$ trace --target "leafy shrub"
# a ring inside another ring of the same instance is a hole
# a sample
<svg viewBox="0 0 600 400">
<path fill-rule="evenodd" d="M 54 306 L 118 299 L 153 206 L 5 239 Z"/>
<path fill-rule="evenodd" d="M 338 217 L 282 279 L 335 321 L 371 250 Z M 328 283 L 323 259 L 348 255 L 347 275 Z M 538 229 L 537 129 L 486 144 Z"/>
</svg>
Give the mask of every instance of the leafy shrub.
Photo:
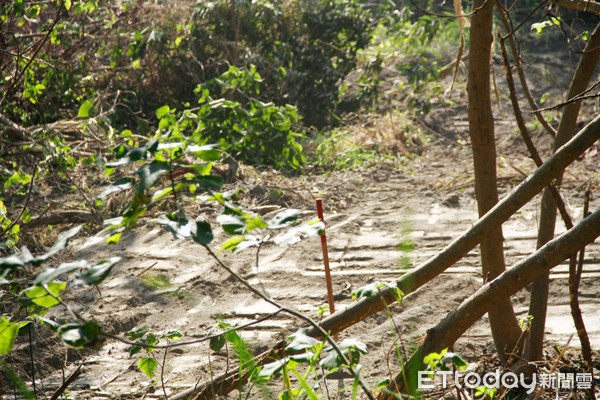
<svg viewBox="0 0 600 400">
<path fill-rule="evenodd" d="M 259 94 L 260 76 L 253 66 L 242 70 L 232 66 L 227 72 L 219 77 L 197 87 L 195 92 L 199 94 L 199 109 L 195 112 L 198 124 L 196 130 L 202 139 L 212 143 L 219 143 L 222 149 L 235 158 L 251 164 L 268 164 L 280 169 L 298 170 L 305 161 L 301 146 L 296 140 L 300 135 L 292 131 L 292 126 L 298 122 L 298 116 L 295 107 L 289 105 L 277 106 L 272 103 L 264 103 L 251 96 Z"/>
</svg>

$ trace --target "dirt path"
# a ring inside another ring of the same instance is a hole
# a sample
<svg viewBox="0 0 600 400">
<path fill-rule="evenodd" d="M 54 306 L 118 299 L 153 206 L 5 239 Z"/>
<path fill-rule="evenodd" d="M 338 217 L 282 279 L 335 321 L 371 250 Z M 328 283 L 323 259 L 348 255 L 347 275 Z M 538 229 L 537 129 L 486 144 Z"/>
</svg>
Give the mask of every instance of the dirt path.
<svg viewBox="0 0 600 400">
<path fill-rule="evenodd" d="M 336 305 L 339 310 L 352 303 L 351 292 L 373 281 L 389 281 L 433 255 L 470 226 L 476 219 L 470 164 L 467 148 L 443 145 L 438 143 L 402 168 L 385 164 L 350 172 L 331 174 L 300 181 L 304 188 L 320 190 L 330 211 L 325 215 Z M 86 249 L 72 255 L 102 258 L 117 254 L 124 259 L 98 290 L 75 290 L 70 294 L 79 306 L 78 311 L 97 320 L 113 334 L 121 336 L 134 327 L 144 326 L 157 333 L 173 329 L 181 330 L 185 341 L 201 338 L 216 327 L 217 319 L 233 325 L 245 324 L 274 311 L 274 307 L 250 294 L 211 259 L 201 247 L 189 241 L 176 241 L 151 220 L 125 236 L 117 246 Z M 315 237 L 288 248 L 263 246 L 257 270 L 254 251 L 235 256 L 222 253 L 223 260 L 257 288 L 261 285 L 277 301 L 318 319 L 318 308 L 327 304 L 320 241 Z M 478 288 L 481 283 L 477 250 L 472 252 L 436 279 L 405 298 L 402 305 L 392 307 L 395 323 L 401 333 L 400 347 L 407 352 L 427 330 Z M 136 368 L 139 354 L 129 358 L 126 344 L 110 339 L 101 350 L 83 352 L 83 375 L 70 387 L 77 393 L 99 398 L 114 396 L 125 398 L 156 398 L 162 395 L 160 376 L 150 380 Z M 231 367 L 225 353 L 211 354 L 206 342 L 175 348 L 170 351 L 164 373 L 166 393 L 176 393 Z M 370 317 L 343 333 L 340 338 L 353 337 L 366 343 L 370 353 L 363 358 L 363 375 L 370 384 L 398 371 L 391 322 L 385 314 Z M 564 346 L 574 331 L 568 306 L 567 265 L 553 269 L 547 341 Z M 600 304 L 600 246 L 589 246 L 581 291 L 582 309 L 594 349 L 600 348 L 600 324 L 597 311 Z M 528 205 L 504 225 L 508 266 L 534 250 L 538 200 Z M 264 322 L 244 330 L 241 334 L 255 352 L 262 351 L 304 324 L 286 315 L 280 314 Z M 454 349 L 464 356 L 481 358 L 494 352 L 486 317 L 470 330 Z M 500 182 L 505 191 L 521 179 L 513 166 L 529 172 L 533 168 L 525 160 L 516 165 L 500 167 Z M 523 317 L 527 315 L 528 294 L 525 289 L 513 298 L 517 315 Z M 581 218 L 580 190 L 566 191 L 574 218 Z M 314 218 L 316 214 L 309 201 L 300 202 L 298 207 L 303 209 L 303 220 Z M 58 373 L 41 382 L 49 392 L 63 381 Z M 214 242 L 217 248 L 227 237 L 220 228 L 213 226 L 217 236 Z M 566 187 L 575 190 L 582 179 L 567 178 Z M 248 196 L 260 183 L 246 182 Z M 78 364 L 73 362 L 67 369 L 67 373 Z M 578 345 L 576 337 L 570 345 Z"/>
</svg>

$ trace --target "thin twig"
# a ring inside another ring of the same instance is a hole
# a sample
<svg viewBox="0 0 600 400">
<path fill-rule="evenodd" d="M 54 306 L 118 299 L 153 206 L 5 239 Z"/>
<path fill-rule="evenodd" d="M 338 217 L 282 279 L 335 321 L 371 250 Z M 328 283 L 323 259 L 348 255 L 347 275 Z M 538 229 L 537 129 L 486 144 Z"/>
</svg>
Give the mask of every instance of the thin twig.
<svg viewBox="0 0 600 400">
<path fill-rule="evenodd" d="M 164 372 L 166 364 L 167 355 L 169 350 L 168 346 L 164 351 L 163 360 L 161 367 L 161 384 L 164 395 L 166 400 L 170 399 L 169 398 L 166 392 L 164 377 Z M 169 343 L 168 339 L 166 343 Z"/>
<path fill-rule="evenodd" d="M 35 365 L 32 346 L 32 338 L 31 327 L 28 331 L 29 343 L 29 352 L 31 365 L 32 377 L 32 383 L 34 395 L 34 398 L 37 398 L 37 388 L 35 374 Z"/>
<path fill-rule="evenodd" d="M 61 395 L 68 387 L 71 383 L 81 375 L 84 363 L 81 363 L 79 366 L 63 383 L 54 393 L 50 399 L 51 400 L 57 400 Z"/>
<path fill-rule="evenodd" d="M 503 36 L 501 41 L 507 38 L 509 39 L 509 43 L 517 72 L 523 91 L 531 109 L 537 111 L 532 111 L 540 123 L 549 134 L 553 137 L 555 137 L 557 133 L 555 129 L 547 122 L 542 113 L 538 108 L 538 106 L 529 88 L 520 59 L 520 54 L 515 35 L 516 29 L 511 29 L 512 25 L 511 21 L 509 20 L 510 16 L 507 11 L 500 6 L 500 1 L 496 0 L 502 11 L 500 13 L 501 20 L 504 26 L 505 30 L 509 31 L 510 33 Z"/>
<path fill-rule="evenodd" d="M 171 343 L 167 345 L 147 345 L 139 342 L 135 342 L 124 339 L 115 335 L 109 334 L 102 331 L 102 335 L 108 338 L 114 339 L 125 344 L 139 346 L 143 348 L 167 349 L 201 343 L 227 334 L 231 332 L 242 330 L 253 325 L 255 325 L 267 320 L 284 311 L 284 310 L 279 309 L 265 316 L 250 322 L 243 325 L 237 326 L 219 333 L 218 334 L 208 335 L 200 339 L 175 343 Z"/>
<path fill-rule="evenodd" d="M 259 275 L 259 263 L 260 251 L 264 242 L 263 243 L 263 239 L 261 239 L 257 247 L 256 256 L 256 266 L 257 278 L 265 295 L 271 298 L 271 297 L 268 293 Z"/>
<path fill-rule="evenodd" d="M 557 352 L 557 355 L 550 369 L 549 374 L 553 374 L 556 369 L 560 361 L 571 341 L 573 337 L 573 335 L 571 335 L 565 346 L 561 347 L 559 352 Z M 542 388 L 541 388 L 539 389 L 538 389 L 533 399 L 534 400 L 538 400 L 542 394 Z"/>
<path fill-rule="evenodd" d="M 440 138 L 448 141 L 455 145 L 459 144 L 455 141 L 435 131 L 426 125 L 425 123 L 415 116 L 413 116 L 413 119 L 428 132 Z"/>
<path fill-rule="evenodd" d="M 532 18 L 534 13 L 540 8 L 544 5 L 548 3 L 548 1 L 543 1 L 534 8 L 516 28 L 512 29 L 508 29 L 506 30 L 510 32 L 503 38 L 505 38 L 508 36 L 512 36 L 531 18 Z M 505 12 L 508 16 L 509 11 L 502 7 L 500 2 L 498 0 L 497 3 L 504 12 L 499 14 L 503 15 Z"/>
<path fill-rule="evenodd" d="M 600 81 L 598 81 L 592 85 L 592 86 L 581 93 L 576 95 L 570 99 L 557 105 L 545 108 L 534 110 L 534 113 L 536 113 L 544 111 L 557 110 L 561 108 L 570 104 L 575 103 L 582 100 L 593 98 L 600 97 L 600 94 L 595 94 L 585 95 L 588 93 L 599 85 L 600 85 Z"/>
<path fill-rule="evenodd" d="M 94 216 L 98 224 L 101 224 L 103 220 L 103 216 L 99 214 L 95 206 L 88 198 L 85 194 L 77 184 L 71 177 L 70 175 L 65 168 L 62 168 L 62 171 L 71 184 L 73 185 L 82 197 L 87 204 L 90 210 L 90 211 Z"/>
</svg>

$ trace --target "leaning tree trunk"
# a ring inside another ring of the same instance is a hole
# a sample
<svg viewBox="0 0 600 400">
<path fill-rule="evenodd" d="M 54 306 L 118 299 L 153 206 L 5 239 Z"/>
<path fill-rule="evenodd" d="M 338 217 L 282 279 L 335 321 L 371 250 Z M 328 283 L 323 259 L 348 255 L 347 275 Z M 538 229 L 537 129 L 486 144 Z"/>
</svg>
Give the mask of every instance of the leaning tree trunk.
<svg viewBox="0 0 600 400">
<path fill-rule="evenodd" d="M 532 283 L 529 313 L 533 318 L 529 338 L 527 343 L 525 355 L 528 360 L 532 361 L 541 360 L 543 355 L 543 345 L 549 286 L 549 274 L 545 273 Z M 598 25 L 591 36 L 582 55 L 569 89 L 567 98 L 571 99 L 581 93 L 586 89 L 593 74 L 600 52 L 600 25 Z M 537 248 L 541 247 L 546 243 L 553 239 L 554 235 L 557 212 L 557 207 L 550 190 L 546 188 L 542 197 L 537 243 Z M 553 147 L 554 152 L 568 141 L 573 136 L 581 104 L 581 100 L 565 105 Z M 562 172 L 556 179 L 556 187 L 559 188 L 562 178 Z"/>
<path fill-rule="evenodd" d="M 499 201 L 496 183 L 496 154 L 493 118 L 490 95 L 490 62 L 492 39 L 494 1 L 475 0 L 473 9 L 477 10 L 471 19 L 470 44 L 470 54 L 468 78 L 468 113 L 475 174 L 475 190 L 480 218 Z M 493 337 L 500 359 L 504 361 L 507 353 L 511 352 L 516 344 L 521 333 L 510 299 L 504 299 L 488 313 Z M 499 226 L 490 230 L 482 240 L 480 246 L 484 281 L 490 281 L 505 271 L 502 228 Z"/>
<path fill-rule="evenodd" d="M 574 254 L 585 245 L 595 240 L 600 234 L 600 210 L 597 210 L 561 236 L 549 242 L 533 254 L 516 264 L 493 281 L 488 283 L 483 286 L 451 312 L 435 327 L 428 329 L 426 337 L 419 348 L 403 366 L 402 370 L 379 396 L 379 400 L 393 400 L 397 398 L 392 393 L 406 393 L 414 395 L 418 388 L 418 372 L 424 370 L 423 358 L 433 352 L 439 352 L 455 343 L 464 333 L 471 326 L 487 312 L 491 311 L 499 299 L 508 298 L 523 288 L 541 274 L 546 272 Z"/>
</svg>

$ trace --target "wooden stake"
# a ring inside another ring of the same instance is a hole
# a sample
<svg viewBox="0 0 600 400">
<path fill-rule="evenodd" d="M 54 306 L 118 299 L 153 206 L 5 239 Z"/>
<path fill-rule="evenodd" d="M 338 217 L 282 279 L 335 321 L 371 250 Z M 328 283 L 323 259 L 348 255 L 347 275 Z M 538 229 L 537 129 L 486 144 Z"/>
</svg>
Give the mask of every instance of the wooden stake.
<svg viewBox="0 0 600 400">
<path fill-rule="evenodd" d="M 325 231 L 320 237 L 321 237 L 322 250 L 326 280 L 328 299 L 330 314 L 332 314 L 335 312 L 335 308 L 333 294 L 332 282 L 329 263 L 327 243 Z M 323 212 L 322 199 L 317 199 L 316 201 L 318 217 L 325 224 Z M 337 335 L 334 335 L 334 338 L 337 342 Z"/>
</svg>

